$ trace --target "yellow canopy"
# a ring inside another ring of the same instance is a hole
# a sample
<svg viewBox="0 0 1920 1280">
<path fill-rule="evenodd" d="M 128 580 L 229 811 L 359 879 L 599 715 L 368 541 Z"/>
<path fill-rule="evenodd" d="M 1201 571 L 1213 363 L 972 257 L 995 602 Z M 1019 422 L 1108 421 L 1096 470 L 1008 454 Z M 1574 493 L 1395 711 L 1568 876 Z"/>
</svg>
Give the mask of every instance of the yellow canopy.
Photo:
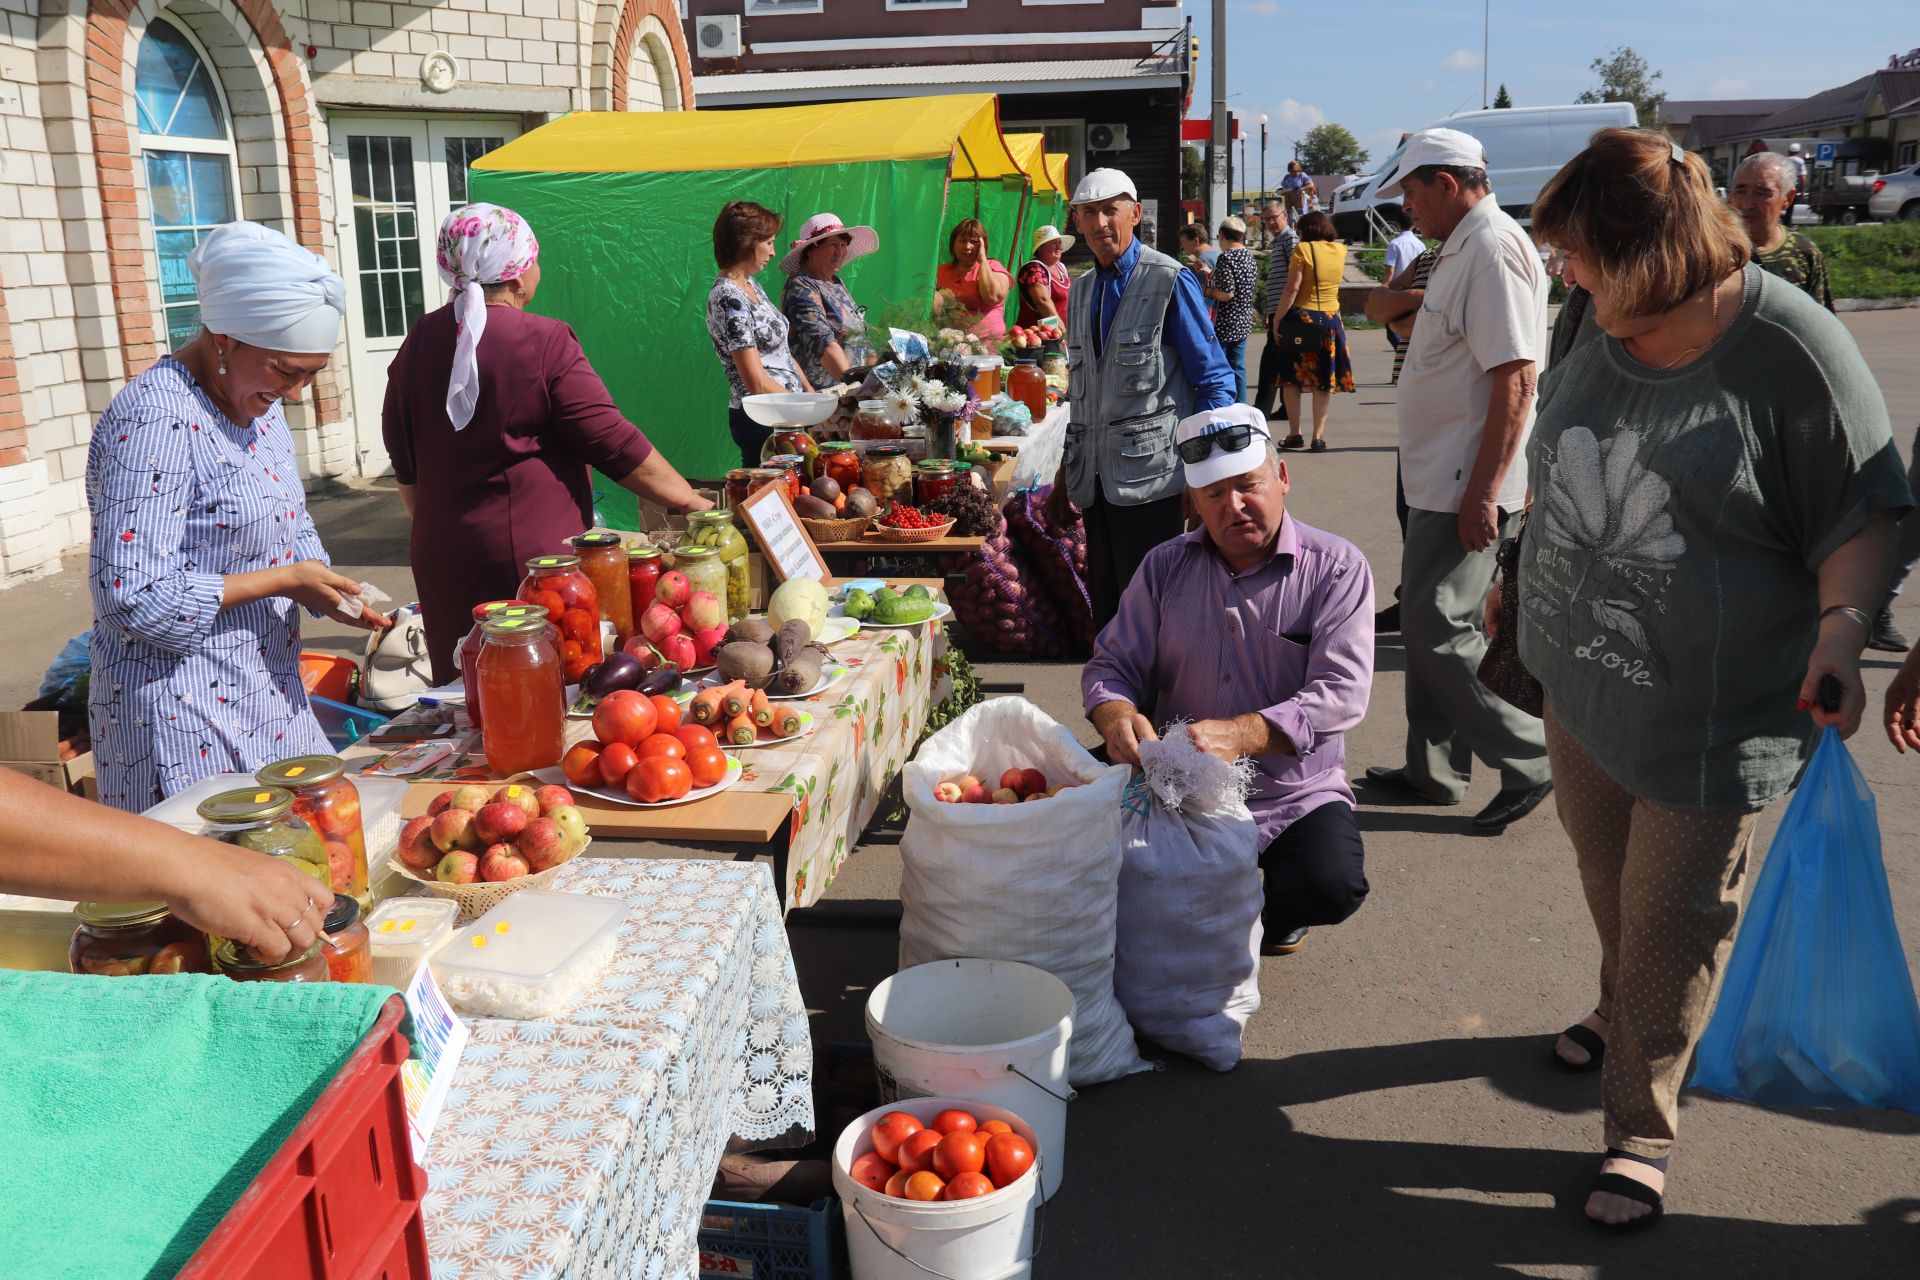
<svg viewBox="0 0 1920 1280">
<path fill-rule="evenodd" d="M 1012 133 L 1004 135 L 1004 141 L 1022 170 L 1028 176 L 1035 191 L 1041 193 L 1053 193 L 1059 190 L 1053 179 L 1049 157 L 1046 152 L 1044 135 L 1037 133 Z"/>
<path fill-rule="evenodd" d="M 1071 194 L 1068 188 L 1069 180 L 1069 171 L 1068 156 L 1064 153 L 1056 155 L 1047 155 L 1046 166 L 1050 183 L 1064 198 L 1070 198 Z"/>
<path fill-rule="evenodd" d="M 566 115 L 474 161 L 474 169 L 509 172 L 676 172 L 767 169 L 951 156 L 953 177 L 994 179 L 1026 172 L 1011 154 L 999 128 L 997 100 L 993 95 L 972 94 L 728 111 L 646 112 L 585 112 Z"/>
</svg>

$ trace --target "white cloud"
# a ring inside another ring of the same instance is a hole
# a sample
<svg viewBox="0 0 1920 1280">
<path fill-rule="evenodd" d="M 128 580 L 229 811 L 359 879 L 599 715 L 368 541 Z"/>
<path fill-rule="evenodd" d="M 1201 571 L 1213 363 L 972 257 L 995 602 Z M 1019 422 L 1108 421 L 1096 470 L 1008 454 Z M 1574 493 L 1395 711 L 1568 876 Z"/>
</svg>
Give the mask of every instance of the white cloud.
<svg viewBox="0 0 1920 1280">
<path fill-rule="evenodd" d="M 1441 65 L 1443 70 L 1454 72 L 1465 72 L 1479 69 L 1481 59 L 1478 53 L 1463 48 L 1455 50 L 1444 59 Z"/>
<path fill-rule="evenodd" d="M 1273 0 L 1251 0 L 1253 1 L 1242 6 L 1245 11 L 1257 16 L 1269 17 L 1279 15 L 1282 11 L 1279 5 Z"/>
<path fill-rule="evenodd" d="M 1269 111 L 1270 129 L 1280 137 L 1297 139 L 1302 137 L 1311 129 L 1326 122 L 1327 117 L 1320 108 L 1288 98 Z"/>
<path fill-rule="evenodd" d="M 1751 88 L 1750 82 L 1744 79 L 1722 78 L 1713 81 L 1709 86 L 1709 91 L 1715 94 L 1734 94 L 1744 92 Z"/>
</svg>

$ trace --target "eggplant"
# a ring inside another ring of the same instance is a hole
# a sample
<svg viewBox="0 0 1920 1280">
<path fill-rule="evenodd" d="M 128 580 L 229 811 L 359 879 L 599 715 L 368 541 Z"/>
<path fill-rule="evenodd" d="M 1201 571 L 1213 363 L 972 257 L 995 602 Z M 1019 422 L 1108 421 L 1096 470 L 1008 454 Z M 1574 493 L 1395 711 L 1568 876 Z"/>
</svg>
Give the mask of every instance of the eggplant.
<svg viewBox="0 0 1920 1280">
<path fill-rule="evenodd" d="M 645 696 L 666 695 L 676 691 L 681 682 L 682 672 L 676 663 L 664 663 L 644 675 L 637 687 L 638 691 Z"/>
<path fill-rule="evenodd" d="M 608 657 L 587 672 L 582 681 L 583 687 L 590 696 L 599 699 L 619 690 L 636 688 L 648 675 L 645 665 L 637 657 L 620 651 Z"/>
</svg>

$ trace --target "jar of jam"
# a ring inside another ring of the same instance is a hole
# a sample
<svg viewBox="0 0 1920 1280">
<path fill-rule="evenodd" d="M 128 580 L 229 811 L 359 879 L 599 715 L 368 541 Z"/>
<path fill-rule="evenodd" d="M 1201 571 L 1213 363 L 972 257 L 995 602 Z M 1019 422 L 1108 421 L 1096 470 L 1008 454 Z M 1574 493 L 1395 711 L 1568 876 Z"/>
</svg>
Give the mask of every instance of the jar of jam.
<svg viewBox="0 0 1920 1280">
<path fill-rule="evenodd" d="M 854 440 L 897 440 L 903 437 L 902 428 L 887 418 L 885 400 L 860 400 L 858 410 L 850 426 L 849 435 Z"/>
<path fill-rule="evenodd" d="M 482 712 L 477 694 L 474 664 L 483 642 L 482 624 L 489 617 L 513 607 L 532 608 L 520 602 L 511 600 L 499 600 L 476 605 L 471 612 L 472 626 L 460 645 L 458 652 L 461 668 L 467 718 L 474 728 L 479 729 L 482 725 Z"/>
<path fill-rule="evenodd" d="M 930 458 L 916 465 L 914 482 L 915 504 L 922 507 L 953 492 L 958 482 L 959 472 L 955 463 L 948 459 Z"/>
<path fill-rule="evenodd" d="M 599 623 L 600 608 L 595 585 L 581 570 L 578 555 L 546 555 L 527 561 L 528 573 L 520 585 L 518 599 L 545 608 L 549 620 L 559 627 L 561 667 L 565 683 L 575 683 L 603 656 Z"/>
<path fill-rule="evenodd" d="M 767 459 L 765 464 L 767 468 L 782 471 L 789 500 L 796 500 L 804 489 L 807 478 L 807 462 L 801 455 L 777 455 Z"/>
<path fill-rule="evenodd" d="M 984 404 L 1000 391 L 1002 360 L 998 356 L 974 357 L 970 363 L 972 374 L 971 384 L 975 398 Z"/>
<path fill-rule="evenodd" d="M 907 503 L 911 501 L 913 488 L 913 467 L 903 445 L 876 444 L 868 447 L 863 461 L 862 476 L 864 485 L 883 508 L 897 501 Z"/>
<path fill-rule="evenodd" d="M 749 497 L 754 490 L 752 484 L 753 470 L 745 468 L 736 468 L 726 472 L 725 483 L 725 499 L 728 507 L 737 507 Z"/>
<path fill-rule="evenodd" d="M 327 959 L 322 950 L 323 945 L 318 939 L 303 951 L 276 962 L 264 961 L 248 948 L 232 940 L 224 940 L 214 947 L 213 962 L 216 970 L 234 981 L 281 982 L 322 982 L 331 980 Z"/>
<path fill-rule="evenodd" d="M 562 666 L 554 663 L 551 647 L 544 643 L 545 624 L 531 617 L 492 618 L 485 625 L 485 643 L 477 663 L 477 680 L 488 710 L 481 739 L 491 772 L 506 776 L 559 764 L 565 749 L 565 696 Z"/>
<path fill-rule="evenodd" d="M 323 928 L 328 937 L 321 940 L 321 949 L 326 961 L 330 981 L 371 983 L 373 979 L 373 959 L 370 933 L 362 918 L 362 907 L 354 898 L 344 895 L 336 895 L 332 909 L 327 916 Z"/>
<path fill-rule="evenodd" d="M 629 548 L 627 553 L 628 571 L 628 590 L 632 617 L 637 620 L 644 614 L 645 608 L 653 602 L 658 581 L 665 569 L 663 554 L 657 547 L 645 546 Z"/>
<path fill-rule="evenodd" d="M 171 914 L 165 902 L 138 902 L 126 903 L 80 902 L 74 908 L 80 922 L 69 945 L 69 967 L 71 973 L 111 976 L 213 972 L 207 938 L 197 929 Z"/>
<path fill-rule="evenodd" d="M 617 533 L 586 533 L 569 540 L 579 556 L 581 569 L 593 584 L 598 601 L 600 618 L 612 624 L 618 645 L 623 645 L 634 631 L 635 619 L 631 611 L 631 599 L 625 578 L 627 565 L 623 539 Z"/>
<path fill-rule="evenodd" d="M 335 893 L 348 895 L 370 909 L 367 857 L 359 792 L 354 782 L 345 775 L 346 764 L 339 756 L 313 755 L 281 760 L 258 771 L 255 778 L 269 786 L 285 788 L 293 794 L 293 814 L 306 821 L 321 837 L 328 861 L 330 882 Z"/>
<path fill-rule="evenodd" d="M 1007 381 L 1009 397 L 1026 405 L 1034 423 L 1038 424 L 1047 412 L 1047 392 L 1046 377 L 1041 371 L 1033 352 L 1023 352 L 1017 358 L 1017 362 Z"/>
<path fill-rule="evenodd" d="M 304 819 L 292 812 L 295 798 L 289 790 L 275 785 L 221 792 L 200 803 L 196 813 L 208 825 L 204 835 L 229 844 L 287 860 L 332 891 L 327 853 L 320 835 Z"/>
<path fill-rule="evenodd" d="M 824 476 L 834 479 L 844 492 L 862 484 L 861 460 L 857 448 L 849 442 L 833 442 L 822 445 L 817 461 L 816 476 Z"/>
<path fill-rule="evenodd" d="M 750 610 L 751 587 L 748 542 L 736 525 L 730 512 L 723 509 L 711 509 L 688 516 L 687 542 L 692 545 L 710 547 L 717 552 L 725 571 L 725 591 L 720 595 L 729 624 L 747 616 Z"/>
<path fill-rule="evenodd" d="M 691 591 L 707 591 L 723 602 L 728 600 L 728 570 L 716 547 L 683 542 L 674 548 L 675 568 L 687 578 Z"/>
<path fill-rule="evenodd" d="M 805 430 L 774 431 L 762 445 L 762 462 L 771 466 L 776 457 L 796 456 L 800 459 L 804 478 L 810 478 L 811 469 L 818 447 L 815 438 Z"/>
</svg>

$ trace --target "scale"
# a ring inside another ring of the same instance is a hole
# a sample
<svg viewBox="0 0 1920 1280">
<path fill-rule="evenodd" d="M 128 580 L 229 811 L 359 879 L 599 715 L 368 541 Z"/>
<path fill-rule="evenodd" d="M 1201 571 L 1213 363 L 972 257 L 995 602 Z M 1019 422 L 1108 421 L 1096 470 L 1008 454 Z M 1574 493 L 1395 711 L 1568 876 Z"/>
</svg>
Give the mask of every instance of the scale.
<svg viewBox="0 0 1920 1280">
<path fill-rule="evenodd" d="M 781 393 L 748 395 L 742 399 L 742 407 L 753 421 L 776 432 L 805 429 L 817 425 L 834 415 L 839 405 L 839 398 L 830 393 Z"/>
</svg>

